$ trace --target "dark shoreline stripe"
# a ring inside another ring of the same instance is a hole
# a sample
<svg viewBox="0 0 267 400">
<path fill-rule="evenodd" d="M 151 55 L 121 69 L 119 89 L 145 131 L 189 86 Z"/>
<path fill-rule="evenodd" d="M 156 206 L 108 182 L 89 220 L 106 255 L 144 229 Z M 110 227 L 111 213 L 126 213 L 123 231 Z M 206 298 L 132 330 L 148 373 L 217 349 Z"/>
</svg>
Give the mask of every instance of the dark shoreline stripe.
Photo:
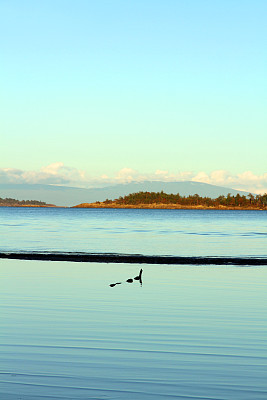
<svg viewBox="0 0 267 400">
<path fill-rule="evenodd" d="M 35 260 L 50 261 L 60 261 L 83 262 L 114 263 L 127 263 L 150 264 L 162 264 L 193 265 L 234 265 L 245 266 L 249 265 L 253 266 L 262 265 L 267 265 L 267 258 L 247 257 L 198 257 L 176 256 L 170 256 L 158 255 L 154 256 L 137 254 L 127 254 L 105 253 L 61 253 L 57 252 L 53 253 L 27 252 L 0 252 L 0 258 L 5 259 Z"/>
</svg>

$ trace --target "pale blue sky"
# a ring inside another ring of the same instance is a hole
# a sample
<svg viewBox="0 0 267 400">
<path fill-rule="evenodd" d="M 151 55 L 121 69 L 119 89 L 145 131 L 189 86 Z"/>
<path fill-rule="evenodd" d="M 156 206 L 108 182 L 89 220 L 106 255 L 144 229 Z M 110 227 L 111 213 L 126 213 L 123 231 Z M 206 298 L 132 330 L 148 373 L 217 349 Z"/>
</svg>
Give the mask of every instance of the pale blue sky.
<svg viewBox="0 0 267 400">
<path fill-rule="evenodd" d="M 70 1 L 0 0 L 0 27 L 1 81 L 0 94 L 1 116 L 0 120 L 1 146 L 0 168 L 16 168 L 24 170 L 37 170 L 51 163 L 61 162 L 65 165 L 84 170 L 93 175 L 110 174 L 127 167 L 149 174 L 156 170 L 204 172 L 208 174 L 215 170 L 226 170 L 235 175 L 249 170 L 256 174 L 267 173 L 266 84 L 267 57 L 266 34 L 267 1 L 237 0 L 141 0 L 82 0 Z"/>
</svg>

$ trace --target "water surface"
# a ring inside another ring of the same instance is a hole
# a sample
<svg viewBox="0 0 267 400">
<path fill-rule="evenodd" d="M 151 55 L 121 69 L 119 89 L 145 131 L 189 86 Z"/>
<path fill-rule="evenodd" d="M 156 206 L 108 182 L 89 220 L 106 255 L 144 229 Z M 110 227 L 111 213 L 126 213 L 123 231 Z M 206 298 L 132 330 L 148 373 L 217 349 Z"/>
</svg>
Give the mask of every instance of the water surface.
<svg viewBox="0 0 267 400">
<path fill-rule="evenodd" d="M 152 400 L 168 399 L 259 400 L 267 398 L 267 312 L 266 267 L 235 267 L 157 266 L 143 265 L 143 286 L 136 281 L 131 284 L 126 283 L 127 279 L 135 276 L 139 269 L 137 265 L 49 262 L 0 260 L 0 311 L 1 319 L 0 342 L 0 398 L 5 400 L 68 399 Z M 108 284 L 118 281 L 123 283 L 112 288 Z"/>
<path fill-rule="evenodd" d="M 85 209 L 0 207 L 0 251 L 56 251 L 100 253 L 122 253 L 131 254 L 189 256 L 266 256 L 267 240 L 267 211 L 193 210 L 165 210 L 111 209 Z"/>
<path fill-rule="evenodd" d="M 259 400 L 267 398 L 267 267 L 200 266 L 154 265 L 143 264 L 143 284 L 137 281 L 126 283 L 127 279 L 137 275 L 141 266 L 137 264 L 111 264 L 9 260 L 0 259 L 0 399 L 9 400 L 74 400 L 78 399 L 125 400 L 195 399 L 224 400 Z M 0 207 L 0 252 L 74 252 L 185 256 L 266 257 L 267 239 L 267 212 L 253 211 L 148 210 L 16 208 Z M 108 286 L 117 282 L 122 283 L 113 287 Z"/>
</svg>

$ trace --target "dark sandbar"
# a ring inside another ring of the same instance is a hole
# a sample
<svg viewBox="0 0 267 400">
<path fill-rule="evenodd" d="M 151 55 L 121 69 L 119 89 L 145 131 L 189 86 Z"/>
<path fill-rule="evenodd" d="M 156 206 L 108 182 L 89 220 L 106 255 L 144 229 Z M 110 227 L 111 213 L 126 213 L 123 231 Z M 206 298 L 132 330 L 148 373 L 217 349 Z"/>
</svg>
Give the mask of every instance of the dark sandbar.
<svg viewBox="0 0 267 400">
<path fill-rule="evenodd" d="M 203 257 L 173 256 L 157 255 L 153 256 L 149 255 L 133 254 L 101 253 L 79 253 L 47 252 L 0 252 L 0 258 L 5 259 L 35 260 L 52 261 L 90 262 L 107 263 L 126 263 L 149 264 L 160 264 L 195 265 L 231 265 L 244 266 L 267 265 L 267 258 L 251 257 Z"/>
</svg>

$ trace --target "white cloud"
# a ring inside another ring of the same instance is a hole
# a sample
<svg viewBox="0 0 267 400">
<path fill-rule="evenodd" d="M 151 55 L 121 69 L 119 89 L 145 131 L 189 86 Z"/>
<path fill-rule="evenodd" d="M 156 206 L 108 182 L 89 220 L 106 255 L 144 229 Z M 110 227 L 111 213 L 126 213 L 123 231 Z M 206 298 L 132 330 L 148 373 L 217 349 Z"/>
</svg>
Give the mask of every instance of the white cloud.
<svg viewBox="0 0 267 400">
<path fill-rule="evenodd" d="M 267 173 L 260 175 L 255 174 L 250 171 L 246 171 L 242 173 L 236 175 L 230 174 L 230 172 L 223 170 L 212 171 L 209 175 L 208 173 L 202 172 L 197 173 L 192 179 L 194 181 L 202 182 L 210 184 L 232 188 L 239 190 L 242 190 L 260 194 L 267 193 Z"/>
<path fill-rule="evenodd" d="M 267 172 L 261 175 L 257 175 L 250 171 L 245 171 L 239 174 L 234 175 L 227 171 L 223 170 L 216 170 L 208 174 L 203 171 L 195 173 L 191 171 L 180 171 L 176 173 L 170 172 L 166 170 L 157 170 L 153 173 L 140 173 L 139 171 L 126 167 L 121 169 L 114 175 L 103 174 L 97 177 L 92 177 L 88 172 L 64 165 L 62 162 L 56 162 L 42 168 L 37 171 L 26 171 L 17 169 L 7 168 L 0 169 L 0 183 L 33 183 L 59 185 L 64 185 L 80 187 L 98 187 L 121 183 L 128 183 L 133 181 L 140 182 L 147 180 L 150 181 L 191 181 L 200 182 L 242 190 L 262 194 L 267 192 Z"/>
<path fill-rule="evenodd" d="M 119 171 L 118 172 L 115 177 L 115 180 L 120 183 L 125 183 L 134 181 L 139 179 L 140 177 L 139 173 L 135 170 L 130 168 L 124 168 Z"/>
<path fill-rule="evenodd" d="M 64 168 L 64 164 L 61 162 L 56 162 L 42 168 L 41 169 L 42 172 L 49 174 L 54 175 L 58 174 L 59 170 L 63 168 Z"/>
<path fill-rule="evenodd" d="M 211 183 L 211 179 L 210 179 L 209 175 L 204 172 L 200 172 L 198 173 L 190 180 L 198 182 L 206 183 L 210 184 Z"/>
<path fill-rule="evenodd" d="M 87 177 L 85 171 L 81 171 L 71 167 L 66 167 L 62 162 L 58 162 L 49 165 L 42 168 L 38 171 L 25 171 L 17 169 L 8 168 L 0 169 L 0 183 L 18 183 L 41 184 L 47 184 L 68 185 L 75 184 L 75 182 L 78 187 L 81 183 L 87 183 L 89 177 Z"/>
</svg>

